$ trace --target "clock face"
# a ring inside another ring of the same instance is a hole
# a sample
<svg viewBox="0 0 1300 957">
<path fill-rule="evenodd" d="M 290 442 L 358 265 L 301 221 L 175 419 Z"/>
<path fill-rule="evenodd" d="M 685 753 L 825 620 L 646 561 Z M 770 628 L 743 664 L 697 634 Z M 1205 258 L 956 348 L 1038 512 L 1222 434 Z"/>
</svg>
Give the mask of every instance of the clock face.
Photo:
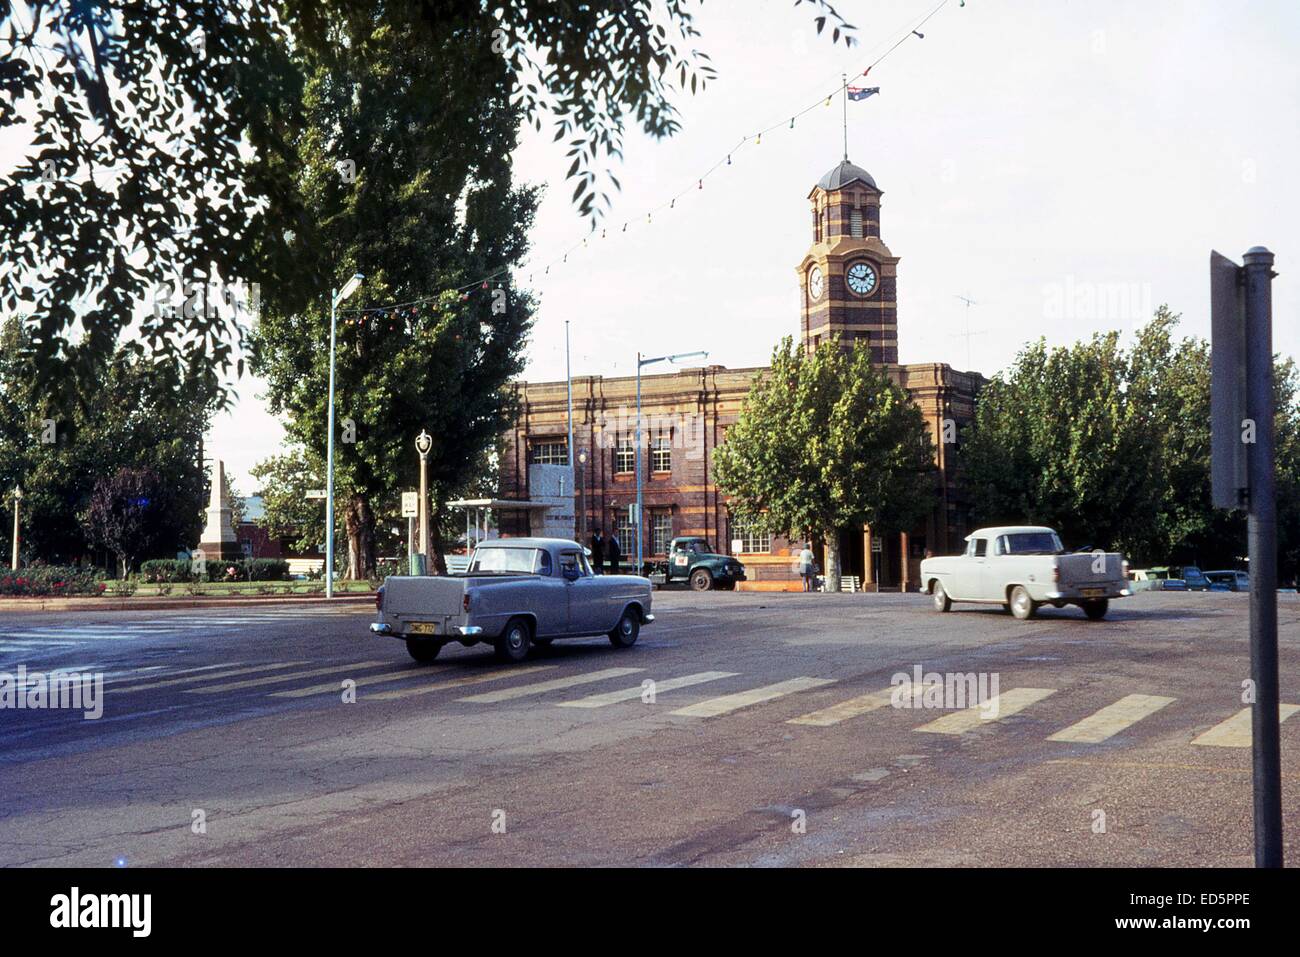
<svg viewBox="0 0 1300 957">
<path fill-rule="evenodd" d="M 818 300 L 822 295 L 824 283 L 822 271 L 818 266 L 814 266 L 809 272 L 808 277 L 808 289 L 811 300 Z"/>
<path fill-rule="evenodd" d="M 858 295 L 868 295 L 875 289 L 877 282 L 877 276 L 875 270 L 868 263 L 859 261 L 850 266 L 847 271 L 847 282 L 851 290 Z"/>
</svg>

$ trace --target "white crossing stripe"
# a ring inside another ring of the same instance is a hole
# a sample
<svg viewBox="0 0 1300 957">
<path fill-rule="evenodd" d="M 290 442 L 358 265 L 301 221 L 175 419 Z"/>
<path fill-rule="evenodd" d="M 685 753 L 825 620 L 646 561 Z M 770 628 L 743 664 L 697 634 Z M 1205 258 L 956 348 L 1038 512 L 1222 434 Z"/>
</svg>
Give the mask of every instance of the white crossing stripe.
<svg viewBox="0 0 1300 957">
<path fill-rule="evenodd" d="M 404 665 L 394 670 L 356 678 L 345 677 L 330 683 L 324 683 L 302 688 L 272 693 L 270 697 L 297 698 L 329 693 L 338 693 L 342 691 L 342 680 L 351 680 L 357 687 L 411 678 L 426 677 L 447 671 L 448 667 L 431 668 L 414 665 Z"/>
<path fill-rule="evenodd" d="M 834 683 L 834 679 L 824 679 L 808 677 L 798 677 L 789 680 L 736 693 L 713 698 L 670 712 L 671 714 L 694 717 L 716 717 L 746 707 L 782 697 L 786 695 Z"/>
<path fill-rule="evenodd" d="M 133 673 L 125 673 L 110 680 L 115 683 L 119 683 L 123 681 L 140 680 L 146 678 L 170 678 L 178 676 L 225 668 L 232 668 L 242 664 L 242 662 L 232 661 L 216 664 L 180 669 L 169 670 L 160 674 L 144 674 L 139 672 L 146 672 L 165 667 L 166 666 L 153 666 L 135 669 Z"/>
<path fill-rule="evenodd" d="M 200 687 L 186 690 L 187 694 L 214 694 L 294 680 L 301 678 L 315 677 L 326 674 L 353 671 L 357 669 L 374 667 L 389 663 L 385 661 L 368 661 L 351 663 L 307 670 L 300 672 L 288 673 Z"/>
<path fill-rule="evenodd" d="M 821 727 L 833 726 L 848 719 L 868 713 L 891 704 L 896 688 L 892 687 L 853 698 L 814 712 L 790 719 L 785 723 Z M 921 684 L 911 685 L 912 698 L 918 698 L 923 694 L 924 688 Z"/>
<path fill-rule="evenodd" d="M 1011 716 L 1054 693 L 1056 689 L 1018 688 L 995 696 L 982 703 L 941 717 L 914 730 L 921 732 L 959 735 L 973 729 L 979 725 Z"/>
<path fill-rule="evenodd" d="M 442 690 L 461 687 L 554 669 L 556 665 L 533 665 L 507 669 L 496 669 L 483 673 L 473 674 L 420 686 L 395 689 L 365 696 L 367 701 L 386 701 L 426 694 Z"/>
<path fill-rule="evenodd" d="M 1252 708 L 1245 708 L 1192 740 L 1192 745 L 1246 748 L 1252 746 Z M 1289 717 L 1300 710 L 1300 705 L 1281 703 L 1279 707 L 1279 724 L 1286 721 Z"/>
<path fill-rule="evenodd" d="M 461 698 L 460 701 L 486 704 L 509 700 L 599 681 L 639 672 L 645 670 L 640 668 L 612 668 L 563 678 Z"/>
<path fill-rule="evenodd" d="M 1080 721 L 1049 736 L 1046 740 L 1079 743 L 1100 743 L 1165 707 L 1177 699 L 1170 697 L 1140 694 L 1130 694 L 1104 707 Z"/>
<path fill-rule="evenodd" d="M 307 663 L 302 661 L 296 661 L 266 665 L 259 665 L 199 675 L 192 675 L 155 681 L 123 688 L 116 690 L 126 693 L 174 686 L 191 682 L 230 677 L 246 674 L 293 667 Z"/>
<path fill-rule="evenodd" d="M 641 684 L 637 686 L 559 703 L 561 707 L 586 708 L 596 708 L 643 697 L 645 690 Z M 655 694 L 729 677 L 734 677 L 737 673 L 714 671 L 707 671 L 680 677 L 653 682 Z"/>
</svg>

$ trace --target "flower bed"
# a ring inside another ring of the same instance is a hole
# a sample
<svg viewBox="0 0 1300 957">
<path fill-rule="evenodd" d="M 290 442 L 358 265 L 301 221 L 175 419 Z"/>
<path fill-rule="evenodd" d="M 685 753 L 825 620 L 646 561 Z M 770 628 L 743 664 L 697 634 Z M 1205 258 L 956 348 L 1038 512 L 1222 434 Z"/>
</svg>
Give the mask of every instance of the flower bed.
<svg viewBox="0 0 1300 957">
<path fill-rule="evenodd" d="M 36 564 L 28 567 L 6 572 L 0 578 L 0 597 L 98 596 L 104 592 L 105 586 L 101 580 L 103 574 L 102 570 L 72 566 L 50 566 Z"/>
</svg>

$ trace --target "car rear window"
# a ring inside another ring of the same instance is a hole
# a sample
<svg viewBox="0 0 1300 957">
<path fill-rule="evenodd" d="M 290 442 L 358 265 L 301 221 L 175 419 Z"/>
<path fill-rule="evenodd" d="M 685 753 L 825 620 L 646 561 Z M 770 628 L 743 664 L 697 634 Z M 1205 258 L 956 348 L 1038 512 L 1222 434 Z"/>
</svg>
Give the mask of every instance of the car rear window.
<svg viewBox="0 0 1300 957">
<path fill-rule="evenodd" d="M 479 547 L 475 552 L 473 560 L 469 570 L 469 574 L 498 573 L 533 573 L 538 563 L 537 554 L 539 550 L 531 548 L 497 547 Z"/>
</svg>

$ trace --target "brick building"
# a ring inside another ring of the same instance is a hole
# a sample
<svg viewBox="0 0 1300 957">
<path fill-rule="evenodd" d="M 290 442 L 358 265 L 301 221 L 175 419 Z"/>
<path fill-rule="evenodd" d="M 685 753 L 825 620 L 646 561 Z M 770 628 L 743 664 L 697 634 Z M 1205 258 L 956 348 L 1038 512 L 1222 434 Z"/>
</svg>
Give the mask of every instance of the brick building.
<svg viewBox="0 0 1300 957">
<path fill-rule="evenodd" d="M 801 288 L 801 337 L 805 348 L 865 340 L 873 356 L 923 411 L 935 446 L 939 479 L 932 514 L 916 529 L 877 535 L 868 527 L 841 530 L 841 571 L 870 587 L 897 588 L 916 582 L 919 562 L 927 550 L 939 554 L 957 549 L 968 530 L 969 511 L 962 488 L 953 437 L 970 421 L 983 377 L 938 363 L 898 365 L 896 281 L 899 261 L 880 238 L 880 189 L 866 171 L 845 160 L 825 175 L 811 191 L 812 244 L 795 271 Z M 739 554 L 752 581 L 775 583 L 792 579 L 792 544 L 731 520 L 725 498 L 714 484 L 712 453 L 738 418 L 752 382 L 765 369 L 710 366 L 642 377 L 643 543 L 647 557 L 662 557 L 666 541 L 677 535 L 705 535 L 718 552 Z M 575 468 L 572 485 L 576 533 L 585 543 L 594 529 L 617 530 L 625 553 L 635 553 L 635 537 L 628 506 L 635 502 L 636 378 L 588 376 L 572 379 Z M 529 500 L 534 467 L 567 464 L 568 405 L 565 381 L 515 384 L 520 414 L 507 435 L 501 469 L 502 498 Z M 498 516 L 503 534 L 526 534 L 533 531 L 528 513 L 505 511 Z"/>
</svg>

